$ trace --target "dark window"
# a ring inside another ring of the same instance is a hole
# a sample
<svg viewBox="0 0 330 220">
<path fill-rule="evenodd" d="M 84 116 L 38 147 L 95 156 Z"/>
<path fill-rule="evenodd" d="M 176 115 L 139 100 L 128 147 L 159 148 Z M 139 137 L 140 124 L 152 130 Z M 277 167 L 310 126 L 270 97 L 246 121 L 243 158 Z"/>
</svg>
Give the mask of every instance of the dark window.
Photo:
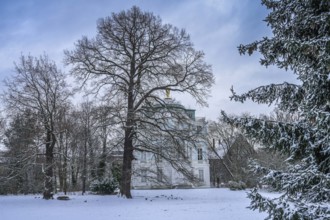
<svg viewBox="0 0 330 220">
<path fill-rule="evenodd" d="M 203 153 L 202 148 L 198 148 L 198 160 L 203 160 Z"/>
</svg>

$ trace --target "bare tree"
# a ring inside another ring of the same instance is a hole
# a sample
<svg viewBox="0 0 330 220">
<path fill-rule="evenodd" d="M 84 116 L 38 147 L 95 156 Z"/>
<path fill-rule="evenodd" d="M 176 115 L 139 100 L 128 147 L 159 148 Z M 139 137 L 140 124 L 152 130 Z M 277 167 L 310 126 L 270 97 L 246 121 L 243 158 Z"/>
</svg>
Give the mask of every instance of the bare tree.
<svg viewBox="0 0 330 220">
<path fill-rule="evenodd" d="M 76 43 L 74 51 L 65 51 L 65 62 L 72 65 L 72 72 L 80 82 L 91 82 L 89 88 L 91 92 L 97 93 L 101 91 L 104 96 L 118 105 L 120 120 L 123 125 L 124 141 L 124 151 L 121 190 L 121 194 L 128 198 L 132 197 L 130 192 L 131 186 L 132 165 L 134 146 L 135 130 L 138 120 L 137 113 L 147 101 L 163 102 L 159 97 L 167 89 L 178 92 L 184 92 L 190 94 L 200 105 L 206 105 L 205 99 L 214 81 L 210 66 L 203 61 L 204 52 L 194 50 L 188 34 L 183 30 L 179 30 L 171 25 L 162 23 L 160 18 L 155 16 L 151 13 L 142 12 L 139 8 L 133 7 L 132 9 L 115 14 L 110 17 L 99 19 L 97 27 L 98 31 L 97 36 L 91 39 L 84 37 Z"/>
<path fill-rule="evenodd" d="M 222 152 L 216 152 L 222 154 L 227 152 L 234 142 L 239 132 L 235 127 L 225 123 L 220 117 L 217 121 L 213 121 L 209 122 L 209 144 L 212 148 L 212 150 L 217 149 L 221 151 Z"/>
<path fill-rule="evenodd" d="M 30 109 L 36 113 L 38 118 L 42 124 L 44 129 L 45 161 L 45 173 L 44 198 L 48 199 L 52 198 L 53 190 L 53 169 L 54 149 L 56 141 L 55 120 L 58 115 L 58 107 L 66 101 L 69 95 L 66 85 L 64 74 L 58 69 L 53 61 L 49 60 L 48 56 L 44 54 L 38 58 L 36 57 L 22 55 L 18 63 L 15 63 L 16 74 L 12 78 L 5 81 L 5 85 L 8 89 L 4 92 L 3 97 L 7 107 L 8 113 L 12 113 L 22 111 L 26 109 Z"/>
<path fill-rule="evenodd" d="M 79 165 L 82 166 L 81 174 L 82 186 L 82 191 L 83 195 L 86 192 L 88 185 L 90 179 L 96 178 L 96 172 L 97 168 L 96 159 L 96 150 L 98 149 L 99 145 L 96 135 L 96 131 L 97 129 L 96 124 L 97 122 L 95 118 L 96 117 L 95 106 L 93 102 L 89 101 L 85 101 L 80 105 L 80 109 L 76 113 L 76 119 L 78 122 L 77 132 L 79 136 L 77 138 L 80 140 L 77 140 L 80 152 L 79 159 L 80 160 Z"/>
<path fill-rule="evenodd" d="M 97 167 L 96 174 L 98 179 L 101 180 L 106 177 L 107 163 L 107 159 L 109 158 L 110 154 L 114 147 L 112 143 L 110 143 L 111 137 L 111 133 L 116 134 L 114 126 L 116 125 L 116 123 L 113 117 L 115 110 L 115 109 L 105 105 L 100 105 L 95 108 L 95 109 L 96 131 L 97 129 L 96 135 L 100 141 L 101 147 L 99 154 L 99 161 Z"/>
<path fill-rule="evenodd" d="M 72 140 L 73 132 L 76 132 L 73 127 L 73 119 L 69 116 L 72 110 L 72 106 L 68 103 L 67 104 L 59 107 L 58 113 L 58 117 L 56 118 L 57 140 L 57 162 L 56 166 L 58 173 L 59 190 L 66 194 L 68 189 L 68 177 L 69 165 L 70 155 L 69 157 L 70 149 L 70 144 Z"/>
</svg>

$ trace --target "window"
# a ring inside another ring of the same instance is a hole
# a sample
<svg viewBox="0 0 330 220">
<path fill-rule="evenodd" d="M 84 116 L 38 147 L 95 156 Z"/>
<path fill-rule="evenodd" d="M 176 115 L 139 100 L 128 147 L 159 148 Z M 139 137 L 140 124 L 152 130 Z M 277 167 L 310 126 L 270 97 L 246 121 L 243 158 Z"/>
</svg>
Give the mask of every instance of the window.
<svg viewBox="0 0 330 220">
<path fill-rule="evenodd" d="M 198 148 L 198 160 L 203 160 L 203 152 L 202 148 Z"/>
<path fill-rule="evenodd" d="M 200 181 L 204 182 L 204 170 L 202 169 L 200 169 L 198 175 Z"/>
<path fill-rule="evenodd" d="M 141 173 L 141 182 L 145 183 L 147 180 L 147 171 L 146 170 L 142 170 Z"/>
</svg>

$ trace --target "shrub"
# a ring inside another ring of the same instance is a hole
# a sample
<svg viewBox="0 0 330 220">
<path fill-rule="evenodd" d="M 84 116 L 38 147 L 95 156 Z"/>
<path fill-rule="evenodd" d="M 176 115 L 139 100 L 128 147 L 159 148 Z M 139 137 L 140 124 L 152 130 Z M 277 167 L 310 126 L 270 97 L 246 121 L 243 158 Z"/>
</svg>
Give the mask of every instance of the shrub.
<svg viewBox="0 0 330 220">
<path fill-rule="evenodd" d="M 95 180 L 91 183 L 90 188 L 91 191 L 98 194 L 104 194 L 102 195 L 109 194 L 113 194 L 114 192 L 118 187 L 118 182 L 110 178 L 105 178 L 101 180 Z"/>
<path fill-rule="evenodd" d="M 229 181 L 228 184 L 229 188 L 232 190 L 244 190 L 246 188 L 246 184 L 245 183 L 241 181 L 237 182 L 233 181 Z"/>
</svg>

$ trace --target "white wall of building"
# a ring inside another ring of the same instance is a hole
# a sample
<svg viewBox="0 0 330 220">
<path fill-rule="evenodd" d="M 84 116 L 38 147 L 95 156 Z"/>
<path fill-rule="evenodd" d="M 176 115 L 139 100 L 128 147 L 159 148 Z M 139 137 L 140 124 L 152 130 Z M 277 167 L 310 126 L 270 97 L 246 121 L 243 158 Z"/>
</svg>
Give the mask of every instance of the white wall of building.
<svg viewBox="0 0 330 220">
<path fill-rule="evenodd" d="M 172 167 L 171 164 L 163 159 L 160 161 L 153 153 L 137 151 L 136 150 L 134 155 L 136 159 L 133 162 L 133 169 L 132 188 L 139 189 L 162 188 L 189 187 L 210 187 L 210 171 L 208 157 L 208 147 L 207 143 L 202 141 L 193 146 L 184 146 L 191 167 L 189 168 L 196 178 L 200 178 L 200 181 L 191 182 L 182 174 Z M 193 118 L 191 122 L 193 131 L 201 135 L 207 135 L 207 127 L 204 119 L 197 119 Z M 169 122 L 171 127 L 175 125 L 171 122 Z M 177 160 L 183 159 L 178 157 Z"/>
</svg>

